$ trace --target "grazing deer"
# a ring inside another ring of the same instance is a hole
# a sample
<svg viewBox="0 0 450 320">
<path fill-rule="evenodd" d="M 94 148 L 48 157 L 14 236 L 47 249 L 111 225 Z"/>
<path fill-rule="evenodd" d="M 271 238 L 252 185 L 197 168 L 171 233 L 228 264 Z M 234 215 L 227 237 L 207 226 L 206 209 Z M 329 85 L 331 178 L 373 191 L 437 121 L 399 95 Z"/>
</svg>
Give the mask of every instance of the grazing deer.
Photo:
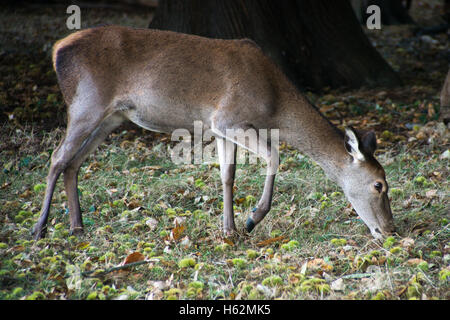
<svg viewBox="0 0 450 320">
<path fill-rule="evenodd" d="M 56 43 L 53 48 L 53 64 L 67 107 L 68 121 L 66 135 L 52 155 L 41 215 L 33 230 L 35 238 L 44 237 L 53 192 L 59 175 L 63 172 L 70 216 L 71 233 L 79 233 L 83 228 L 77 189 L 77 174 L 82 163 L 111 132 L 127 119 L 146 129 L 161 132 L 170 132 L 178 128 L 192 130 L 194 121 L 200 121 L 216 135 L 223 192 L 223 230 L 227 235 L 236 230 L 233 211 L 233 194 L 236 148 L 225 148 L 228 143 L 238 143 L 233 136 L 227 134 L 229 129 L 279 129 L 279 138 L 309 156 L 320 165 L 328 176 L 340 186 L 358 214 L 368 227 L 374 237 L 379 238 L 394 231 L 393 219 L 387 194 L 388 189 L 383 168 L 374 157 L 376 138 L 373 132 L 364 134 L 349 127 L 343 133 L 329 122 L 294 86 L 271 60 L 250 40 L 220 40 L 159 30 L 139 29 L 117 26 L 108 26 L 88 29 L 74 33 Z M 267 173 L 261 198 L 246 222 L 246 229 L 250 232 L 270 211 L 278 155 L 277 148 L 268 144 L 264 147 L 244 146 L 267 161 Z"/>
</svg>

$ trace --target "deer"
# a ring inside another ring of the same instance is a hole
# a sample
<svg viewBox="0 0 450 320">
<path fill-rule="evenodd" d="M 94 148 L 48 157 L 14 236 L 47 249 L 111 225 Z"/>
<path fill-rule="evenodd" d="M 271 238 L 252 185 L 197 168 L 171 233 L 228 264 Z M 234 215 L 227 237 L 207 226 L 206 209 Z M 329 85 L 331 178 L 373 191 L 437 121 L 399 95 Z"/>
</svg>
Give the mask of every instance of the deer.
<svg viewBox="0 0 450 320">
<path fill-rule="evenodd" d="M 248 39 L 214 39 L 168 31 L 110 25 L 80 30 L 54 43 L 52 54 L 53 67 L 67 108 L 67 126 L 65 135 L 52 154 L 40 216 L 32 231 L 36 240 L 45 236 L 52 196 L 59 176 L 63 173 L 69 211 L 70 233 L 77 236 L 84 232 L 77 188 L 80 166 L 114 129 L 128 120 L 150 131 L 169 133 L 178 128 L 192 130 L 194 121 L 202 121 L 203 125 L 215 134 L 223 196 L 223 233 L 227 236 L 236 233 L 233 208 L 233 189 L 236 166 L 236 147 L 239 143 L 230 131 L 253 129 L 279 129 L 279 139 L 311 158 L 323 169 L 326 175 L 340 187 L 358 215 L 366 225 L 375 239 L 382 239 L 396 231 L 390 206 L 385 171 L 374 156 L 377 145 L 375 132 L 346 127 L 342 130 L 333 125 L 298 89 L 256 43 Z M 260 199 L 246 221 L 244 231 L 251 232 L 271 209 L 275 177 L 279 158 L 278 148 L 269 142 L 256 146 L 248 144 L 241 145 L 267 163 L 265 182 Z"/>
</svg>

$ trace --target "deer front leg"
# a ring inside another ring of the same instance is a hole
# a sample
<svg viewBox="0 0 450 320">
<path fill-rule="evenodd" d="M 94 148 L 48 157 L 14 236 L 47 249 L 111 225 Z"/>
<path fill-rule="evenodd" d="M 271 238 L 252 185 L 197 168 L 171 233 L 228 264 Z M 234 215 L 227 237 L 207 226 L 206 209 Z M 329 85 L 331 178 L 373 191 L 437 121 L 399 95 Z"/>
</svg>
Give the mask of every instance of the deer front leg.
<svg viewBox="0 0 450 320">
<path fill-rule="evenodd" d="M 235 175 L 236 163 L 236 145 L 233 143 L 222 138 L 217 138 L 217 143 L 220 168 L 221 179 L 223 187 L 223 231 L 225 236 L 230 236 L 236 229 L 234 220 L 233 203 L 233 188 Z"/>
<path fill-rule="evenodd" d="M 272 200 L 274 182 L 275 178 L 275 174 L 267 174 L 265 180 L 264 188 L 263 193 L 258 203 L 257 207 L 253 209 L 249 217 L 246 222 L 246 231 L 251 232 L 254 228 L 266 215 L 270 211 Z"/>
<path fill-rule="evenodd" d="M 270 210 L 272 201 L 274 183 L 278 164 L 278 152 L 276 148 L 269 145 L 264 141 L 259 141 L 258 151 L 257 153 L 264 158 L 267 164 L 266 175 L 264 187 L 262 195 L 258 203 L 257 207 L 253 209 L 249 217 L 246 222 L 246 231 L 251 232 L 257 224 L 263 220 L 266 215 Z"/>
<path fill-rule="evenodd" d="M 219 136 L 223 137 L 248 150 L 255 153 L 266 161 L 267 165 L 264 189 L 263 193 L 257 207 L 252 212 L 246 223 L 246 231 L 251 232 L 254 228 L 265 216 L 269 211 L 271 206 L 273 191 L 274 181 L 278 166 L 279 156 L 277 148 L 271 144 L 270 140 L 267 139 L 267 136 L 261 136 L 250 123 L 241 123 L 233 125 L 227 125 L 227 121 L 216 121 L 221 118 L 216 115 L 213 123 L 212 130 Z M 220 157 L 220 150 L 219 152 L 219 159 Z"/>
</svg>

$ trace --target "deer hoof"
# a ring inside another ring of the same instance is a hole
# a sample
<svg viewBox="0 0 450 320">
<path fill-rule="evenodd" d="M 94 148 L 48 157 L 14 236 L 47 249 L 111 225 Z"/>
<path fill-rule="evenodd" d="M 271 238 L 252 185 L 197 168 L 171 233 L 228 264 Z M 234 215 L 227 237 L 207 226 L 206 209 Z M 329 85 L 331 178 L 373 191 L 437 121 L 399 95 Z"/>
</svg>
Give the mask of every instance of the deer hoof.
<svg viewBox="0 0 450 320">
<path fill-rule="evenodd" d="M 70 230 L 70 235 L 79 236 L 83 234 L 83 228 L 81 227 L 77 227 L 75 228 Z"/>
<path fill-rule="evenodd" d="M 246 222 L 246 225 L 245 225 L 247 232 L 251 232 L 254 228 L 256 225 L 252 218 L 248 218 Z"/>
<path fill-rule="evenodd" d="M 46 227 L 42 227 L 37 225 L 35 225 L 31 233 L 34 239 L 34 240 L 38 240 L 44 238 L 46 233 Z"/>
</svg>

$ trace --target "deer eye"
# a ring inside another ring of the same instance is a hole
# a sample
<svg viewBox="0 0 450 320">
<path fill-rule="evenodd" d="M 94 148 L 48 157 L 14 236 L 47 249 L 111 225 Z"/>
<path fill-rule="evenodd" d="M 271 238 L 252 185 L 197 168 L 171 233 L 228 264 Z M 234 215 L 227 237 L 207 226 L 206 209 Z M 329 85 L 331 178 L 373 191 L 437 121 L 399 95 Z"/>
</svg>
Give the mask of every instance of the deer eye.
<svg viewBox="0 0 450 320">
<path fill-rule="evenodd" d="M 383 188 L 383 184 L 382 183 L 377 181 L 377 182 L 374 183 L 374 187 L 380 194 Z"/>
</svg>

